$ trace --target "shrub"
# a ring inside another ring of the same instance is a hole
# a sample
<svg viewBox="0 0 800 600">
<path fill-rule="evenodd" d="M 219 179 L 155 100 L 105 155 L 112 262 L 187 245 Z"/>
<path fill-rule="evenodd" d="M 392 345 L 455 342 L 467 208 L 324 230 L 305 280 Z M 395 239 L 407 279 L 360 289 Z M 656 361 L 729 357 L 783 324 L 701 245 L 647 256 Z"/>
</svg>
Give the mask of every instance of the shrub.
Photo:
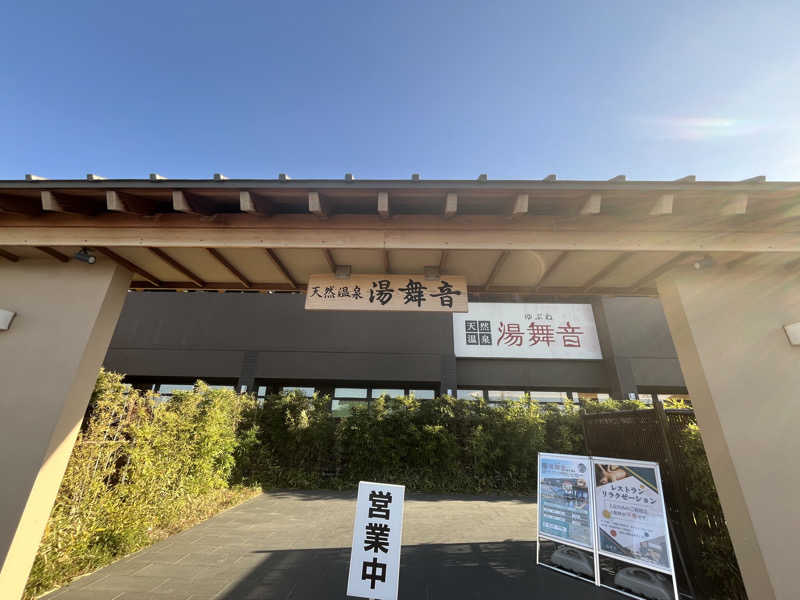
<svg viewBox="0 0 800 600">
<path fill-rule="evenodd" d="M 212 390 L 199 381 L 193 391 L 176 393 L 169 401 L 160 402 L 152 395 L 143 395 L 122 383 L 122 375 L 101 371 L 90 403 L 91 407 L 70 459 L 25 591 L 28 597 L 46 590 L 77 575 L 94 569 L 146 545 L 166 532 L 203 518 L 251 494 L 249 490 L 228 490 L 228 484 L 241 441 L 248 435 L 237 434 L 239 422 L 252 404 L 251 397 L 224 390 Z"/>
</svg>

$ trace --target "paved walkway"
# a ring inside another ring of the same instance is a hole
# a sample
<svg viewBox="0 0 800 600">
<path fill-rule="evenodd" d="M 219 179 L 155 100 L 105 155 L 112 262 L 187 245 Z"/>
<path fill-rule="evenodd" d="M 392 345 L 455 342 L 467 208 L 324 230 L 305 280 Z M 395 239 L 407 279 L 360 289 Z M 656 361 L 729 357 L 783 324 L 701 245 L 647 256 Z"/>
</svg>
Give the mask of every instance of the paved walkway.
<svg viewBox="0 0 800 600">
<path fill-rule="evenodd" d="M 186 531 L 128 557 L 43 597 L 49 600 L 305 600 L 344 599 L 356 494 L 320 491 L 268 492 Z M 410 494 L 406 497 L 399 597 L 406 600 L 521 599 L 619 600 L 619 595 L 535 565 L 536 505 L 531 499 L 422 495 Z"/>
</svg>

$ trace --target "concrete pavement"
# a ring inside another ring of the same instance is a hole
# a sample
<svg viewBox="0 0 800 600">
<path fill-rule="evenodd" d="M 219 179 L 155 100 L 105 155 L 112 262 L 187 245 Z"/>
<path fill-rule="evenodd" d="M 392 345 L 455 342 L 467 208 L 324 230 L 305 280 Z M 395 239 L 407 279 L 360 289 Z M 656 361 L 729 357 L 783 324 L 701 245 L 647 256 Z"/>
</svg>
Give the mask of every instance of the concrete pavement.
<svg viewBox="0 0 800 600">
<path fill-rule="evenodd" d="M 125 558 L 48 595 L 46 600 L 297 600 L 344 599 L 355 505 L 355 492 L 305 491 L 268 492 L 190 529 Z M 406 497 L 399 595 L 401 599 L 445 600 L 454 599 L 547 599 L 594 600 L 619 599 L 619 595 L 535 565 L 536 505 L 532 498 L 506 498 L 410 494 Z"/>
</svg>

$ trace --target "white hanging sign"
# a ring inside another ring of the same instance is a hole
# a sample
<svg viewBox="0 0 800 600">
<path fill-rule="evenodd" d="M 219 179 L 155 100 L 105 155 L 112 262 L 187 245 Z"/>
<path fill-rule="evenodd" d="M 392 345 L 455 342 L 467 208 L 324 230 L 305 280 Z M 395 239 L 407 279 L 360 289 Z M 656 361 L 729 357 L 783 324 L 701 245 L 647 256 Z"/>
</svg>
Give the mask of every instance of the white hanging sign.
<svg viewBox="0 0 800 600">
<path fill-rule="evenodd" d="M 479 303 L 471 302 L 467 313 L 453 314 L 454 349 L 456 357 L 484 357 L 538 359 L 602 359 L 602 354 L 591 304 L 568 304 L 560 303 L 538 304 L 512 303 Z"/>
<path fill-rule="evenodd" d="M 383 600 L 396 600 L 398 593 L 404 495 L 404 486 L 367 482 L 359 482 L 347 591 L 347 595 L 351 596 Z"/>
</svg>

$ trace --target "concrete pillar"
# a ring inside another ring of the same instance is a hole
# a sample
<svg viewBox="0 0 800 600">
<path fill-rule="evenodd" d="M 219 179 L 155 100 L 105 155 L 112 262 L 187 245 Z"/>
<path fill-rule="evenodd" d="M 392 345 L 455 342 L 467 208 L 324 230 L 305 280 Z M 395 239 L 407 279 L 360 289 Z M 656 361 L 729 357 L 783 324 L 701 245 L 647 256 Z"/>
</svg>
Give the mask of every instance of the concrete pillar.
<svg viewBox="0 0 800 600">
<path fill-rule="evenodd" d="M 121 310 L 130 280 L 130 273 L 103 259 L 92 265 L 74 261 L 64 264 L 51 260 L 36 259 L 0 267 L 0 307 L 18 313 L 9 330 L 0 332 L 0 482 L 0 596 L 10 599 L 21 597 L 81 423 L 97 375 Z"/>
<path fill-rule="evenodd" d="M 699 423 L 715 481 L 749 597 L 760 600 L 797 598 L 797 553 L 792 545 L 800 538 L 800 434 L 800 348 L 790 346 L 782 325 L 800 320 L 800 277 L 781 268 L 753 268 L 742 266 L 732 271 L 723 266 L 701 271 L 679 270 L 658 281 L 658 289 Z"/>
</svg>

